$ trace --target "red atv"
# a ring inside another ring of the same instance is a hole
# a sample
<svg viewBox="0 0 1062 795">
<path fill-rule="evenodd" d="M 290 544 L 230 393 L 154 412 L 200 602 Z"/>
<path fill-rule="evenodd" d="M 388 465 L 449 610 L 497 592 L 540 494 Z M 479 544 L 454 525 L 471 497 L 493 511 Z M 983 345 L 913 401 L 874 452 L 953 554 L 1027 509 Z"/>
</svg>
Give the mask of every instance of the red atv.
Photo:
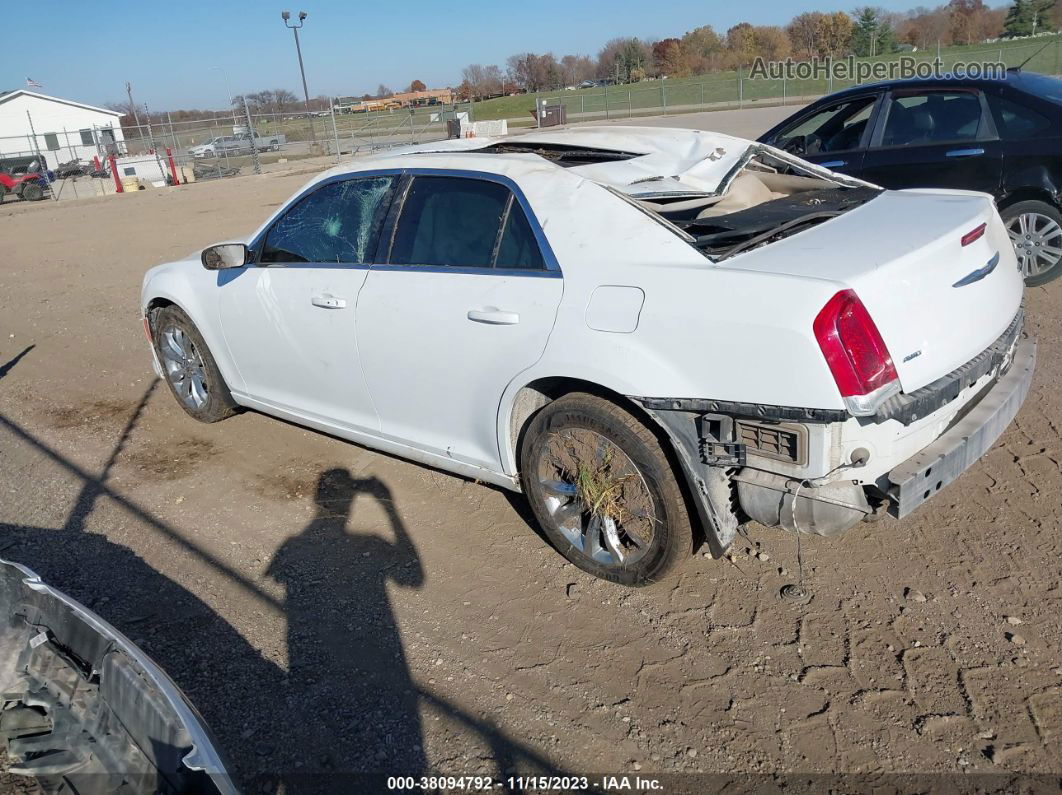
<svg viewBox="0 0 1062 795">
<path fill-rule="evenodd" d="M 22 200 L 33 201 L 43 199 L 46 194 L 46 189 L 42 182 L 41 174 L 35 173 L 27 173 L 14 175 L 0 170 L 0 204 L 9 192 Z"/>
</svg>

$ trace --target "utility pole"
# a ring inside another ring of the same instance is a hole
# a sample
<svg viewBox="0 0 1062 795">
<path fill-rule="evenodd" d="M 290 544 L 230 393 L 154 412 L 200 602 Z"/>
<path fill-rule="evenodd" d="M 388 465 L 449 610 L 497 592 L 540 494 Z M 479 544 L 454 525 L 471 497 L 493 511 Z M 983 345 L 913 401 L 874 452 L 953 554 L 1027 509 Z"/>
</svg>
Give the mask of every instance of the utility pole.
<svg viewBox="0 0 1062 795">
<path fill-rule="evenodd" d="M 243 96 L 243 102 L 248 128 L 248 133 L 250 141 L 253 166 L 255 174 L 262 174 L 260 159 L 255 140 L 255 129 L 252 124 L 251 116 L 245 95 Z"/>
<path fill-rule="evenodd" d="M 310 109 L 310 103 L 307 84 L 306 80 L 299 36 L 299 31 L 308 15 L 305 11 L 298 12 L 298 25 L 290 23 L 290 13 L 286 10 L 282 12 L 282 20 L 289 29 L 293 30 L 304 93 L 305 106 L 306 110 L 309 115 L 311 138 L 312 142 L 316 142 L 312 113 Z"/>
<path fill-rule="evenodd" d="M 140 138 L 143 139 L 143 130 L 141 129 L 137 110 L 137 106 L 133 98 L 131 90 L 131 82 L 126 81 L 125 85 L 131 109 L 134 117 L 134 121 Z"/>
</svg>

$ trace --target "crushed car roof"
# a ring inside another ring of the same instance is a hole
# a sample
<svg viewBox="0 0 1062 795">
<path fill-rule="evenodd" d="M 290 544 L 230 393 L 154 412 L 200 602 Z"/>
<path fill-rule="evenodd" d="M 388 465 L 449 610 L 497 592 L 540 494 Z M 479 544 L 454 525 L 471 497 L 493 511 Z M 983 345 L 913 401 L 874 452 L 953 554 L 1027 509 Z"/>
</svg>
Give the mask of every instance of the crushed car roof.
<svg viewBox="0 0 1062 795">
<path fill-rule="evenodd" d="M 361 162 L 372 162 L 373 167 L 409 165 L 407 158 L 412 155 L 431 155 L 430 160 L 438 159 L 440 167 L 485 168 L 480 158 L 487 155 L 515 164 L 525 163 L 528 168 L 540 167 L 543 159 L 592 181 L 610 186 L 634 196 L 714 193 L 723 185 L 728 175 L 741 164 L 753 142 L 724 134 L 690 129 L 611 126 L 587 126 L 574 129 L 531 133 L 526 135 L 451 140 L 399 148 Z M 427 165 L 419 156 L 417 166 Z"/>
</svg>

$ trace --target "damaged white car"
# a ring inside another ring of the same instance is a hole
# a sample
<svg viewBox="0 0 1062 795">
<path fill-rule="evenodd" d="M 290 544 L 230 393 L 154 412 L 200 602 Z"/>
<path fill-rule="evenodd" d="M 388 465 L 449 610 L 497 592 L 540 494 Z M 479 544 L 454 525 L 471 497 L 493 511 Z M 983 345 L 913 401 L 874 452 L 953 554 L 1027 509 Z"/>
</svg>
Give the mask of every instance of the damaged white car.
<svg viewBox="0 0 1062 795">
<path fill-rule="evenodd" d="M 831 536 L 887 511 L 901 519 L 956 478 L 992 445 L 1024 402 L 1032 376 L 1036 343 L 1023 334 L 1022 281 L 1009 238 L 989 196 L 955 191 L 885 191 L 747 140 L 694 130 L 588 127 L 505 139 L 471 139 L 415 147 L 349 163 L 316 177 L 245 241 L 212 246 L 193 259 L 155 267 L 145 277 L 141 304 L 157 368 L 190 416 L 213 422 L 244 406 L 468 477 L 524 492 L 548 537 L 569 560 L 598 577 L 633 586 L 665 577 L 703 542 L 718 557 L 747 521 Z"/>
</svg>

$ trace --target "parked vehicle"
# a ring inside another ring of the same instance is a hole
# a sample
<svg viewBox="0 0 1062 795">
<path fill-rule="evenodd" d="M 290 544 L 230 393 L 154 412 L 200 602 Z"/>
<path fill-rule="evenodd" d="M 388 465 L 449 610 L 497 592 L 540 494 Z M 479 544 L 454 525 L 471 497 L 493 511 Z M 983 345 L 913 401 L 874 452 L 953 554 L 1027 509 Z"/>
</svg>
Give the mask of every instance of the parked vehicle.
<svg viewBox="0 0 1062 795">
<path fill-rule="evenodd" d="M 463 139 L 419 146 L 347 163 L 313 179 L 245 241 L 210 246 L 199 257 L 154 267 L 144 277 L 141 307 L 157 370 L 190 417 L 213 423 L 244 406 L 525 495 L 549 539 L 571 562 L 604 579 L 637 586 L 666 576 L 703 541 L 720 557 L 749 519 L 799 532 L 835 535 L 887 511 L 901 519 L 950 483 L 988 449 L 1016 414 L 1030 385 L 1036 345 L 1023 334 L 1021 274 L 1004 226 L 989 196 L 961 191 L 889 192 L 747 140 L 693 130 L 591 127 L 506 139 Z"/>
<path fill-rule="evenodd" d="M 1059 197 L 1062 190 L 1062 80 L 1014 69 L 1003 79 L 944 79 L 894 81 L 859 86 L 822 98 L 769 130 L 759 139 L 821 165 L 892 189 L 936 187 L 983 191 L 994 196 L 1016 249 L 1027 284 L 1038 286 L 1062 275 L 1062 216 Z"/>
<path fill-rule="evenodd" d="M 252 152 L 251 133 L 244 132 L 235 135 L 215 137 L 201 145 L 190 148 L 189 152 L 196 158 L 220 156 L 226 154 L 234 156 Z M 254 146 L 260 151 L 276 151 L 286 143 L 286 136 L 279 134 L 265 136 L 255 133 L 254 138 Z"/>
<path fill-rule="evenodd" d="M 42 156 L 32 155 L 0 157 L 0 203 L 9 195 L 13 195 L 22 200 L 37 201 L 51 196 L 50 183 L 56 179 L 55 173 L 47 169 L 47 160 Z"/>
<path fill-rule="evenodd" d="M 87 175 L 91 170 L 90 166 L 77 158 L 59 164 L 56 169 L 55 174 L 58 179 L 63 179 L 67 178 Z"/>
</svg>

